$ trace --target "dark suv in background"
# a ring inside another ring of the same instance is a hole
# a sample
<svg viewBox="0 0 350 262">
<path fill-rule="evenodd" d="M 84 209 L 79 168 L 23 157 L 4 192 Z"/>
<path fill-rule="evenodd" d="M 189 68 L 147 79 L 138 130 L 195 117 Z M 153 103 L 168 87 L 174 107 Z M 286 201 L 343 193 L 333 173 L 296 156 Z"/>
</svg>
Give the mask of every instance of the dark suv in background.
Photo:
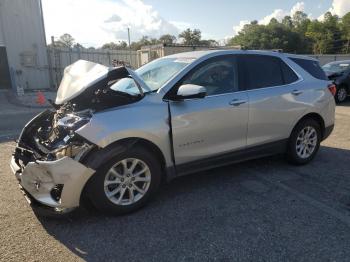
<svg viewBox="0 0 350 262">
<path fill-rule="evenodd" d="M 347 60 L 343 61 L 339 61 L 331 62 L 327 64 L 322 67 L 326 74 L 329 79 L 333 81 L 336 86 L 336 92 L 335 99 L 337 103 L 340 103 L 345 101 L 350 93 L 350 60 Z"/>
</svg>

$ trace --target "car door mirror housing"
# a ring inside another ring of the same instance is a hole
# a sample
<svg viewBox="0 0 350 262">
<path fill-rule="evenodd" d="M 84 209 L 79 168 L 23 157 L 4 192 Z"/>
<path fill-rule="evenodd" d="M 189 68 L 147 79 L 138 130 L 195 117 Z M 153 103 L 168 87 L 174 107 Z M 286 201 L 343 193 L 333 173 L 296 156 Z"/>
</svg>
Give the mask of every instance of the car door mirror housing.
<svg viewBox="0 0 350 262">
<path fill-rule="evenodd" d="M 179 100 L 195 98 L 204 98 L 206 95 L 206 88 L 202 86 L 191 84 L 183 84 L 185 85 L 181 85 L 178 90 L 176 95 L 175 100 Z"/>
</svg>

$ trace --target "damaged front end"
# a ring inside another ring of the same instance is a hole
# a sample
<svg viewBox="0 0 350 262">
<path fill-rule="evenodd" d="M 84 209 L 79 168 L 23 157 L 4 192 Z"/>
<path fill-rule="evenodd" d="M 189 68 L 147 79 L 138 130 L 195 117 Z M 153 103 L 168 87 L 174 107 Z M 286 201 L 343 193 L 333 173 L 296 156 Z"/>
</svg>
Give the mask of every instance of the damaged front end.
<svg viewBox="0 0 350 262">
<path fill-rule="evenodd" d="M 70 209 L 79 206 L 81 192 L 87 181 L 95 171 L 81 163 L 81 159 L 95 146 L 75 133 L 76 130 L 87 123 L 92 115 L 89 111 L 65 113 L 65 109 L 61 108 L 56 111 L 52 110 L 47 110 L 38 115 L 26 125 L 21 134 L 11 161 L 11 167 L 24 191 L 31 199 L 49 207 L 59 210 Z"/>
<path fill-rule="evenodd" d="M 85 61 L 79 61 L 66 68 L 65 73 L 57 93 L 57 97 L 52 109 L 44 111 L 32 119 L 23 129 L 12 157 L 11 167 L 26 195 L 34 201 L 58 211 L 69 210 L 79 206 L 81 194 L 86 183 L 95 171 L 82 163 L 85 156 L 98 147 L 74 131 L 89 123 L 95 113 L 111 108 L 136 102 L 140 100 L 144 95 L 139 83 L 134 83 L 120 80 L 132 79 L 132 71 L 124 67 L 116 68 L 111 68 Z M 140 92 L 127 92 L 111 88 L 116 83 L 122 83 L 119 85 L 128 90 L 139 88 Z M 126 82 L 130 85 L 122 84 Z"/>
</svg>

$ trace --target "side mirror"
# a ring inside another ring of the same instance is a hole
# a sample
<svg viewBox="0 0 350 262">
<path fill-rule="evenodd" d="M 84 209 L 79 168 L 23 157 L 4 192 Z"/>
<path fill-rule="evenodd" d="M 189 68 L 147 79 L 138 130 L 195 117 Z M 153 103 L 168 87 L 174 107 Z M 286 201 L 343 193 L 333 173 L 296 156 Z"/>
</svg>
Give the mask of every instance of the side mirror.
<svg viewBox="0 0 350 262">
<path fill-rule="evenodd" d="M 206 88 L 202 86 L 191 84 L 185 84 L 180 86 L 177 92 L 177 96 L 176 97 L 178 100 L 196 98 L 204 98 L 206 95 Z"/>
</svg>

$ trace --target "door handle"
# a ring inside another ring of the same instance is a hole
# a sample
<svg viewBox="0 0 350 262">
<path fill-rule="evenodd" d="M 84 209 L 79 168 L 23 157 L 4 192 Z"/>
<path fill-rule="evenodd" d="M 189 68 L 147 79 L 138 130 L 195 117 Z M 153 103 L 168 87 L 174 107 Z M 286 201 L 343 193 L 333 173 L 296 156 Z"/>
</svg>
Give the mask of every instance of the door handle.
<svg viewBox="0 0 350 262">
<path fill-rule="evenodd" d="M 303 93 L 302 91 L 298 90 L 293 90 L 291 93 L 296 96 L 297 96 Z"/>
<path fill-rule="evenodd" d="M 247 102 L 247 100 L 235 99 L 234 99 L 228 103 L 233 106 L 238 106 Z"/>
</svg>

